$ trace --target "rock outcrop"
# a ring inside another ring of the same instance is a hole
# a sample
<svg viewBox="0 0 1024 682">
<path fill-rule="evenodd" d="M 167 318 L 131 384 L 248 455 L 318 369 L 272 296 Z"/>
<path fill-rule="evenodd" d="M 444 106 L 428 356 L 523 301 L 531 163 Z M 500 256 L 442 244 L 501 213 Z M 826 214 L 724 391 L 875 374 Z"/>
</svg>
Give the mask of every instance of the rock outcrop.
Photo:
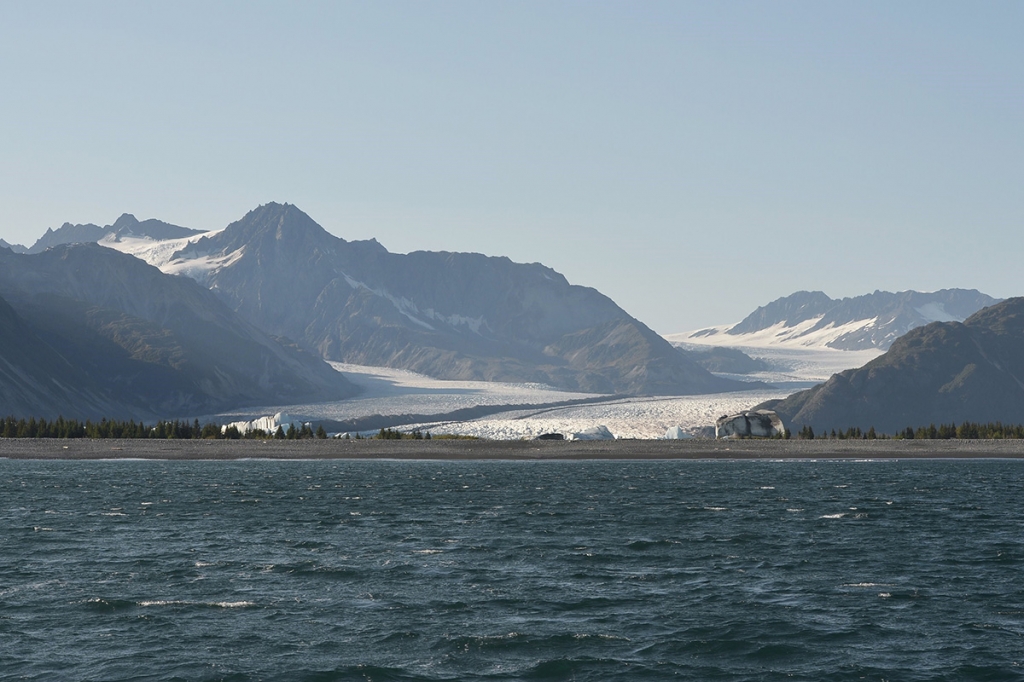
<svg viewBox="0 0 1024 682">
<path fill-rule="evenodd" d="M 785 427 L 779 415 L 774 411 L 763 409 L 759 409 L 732 415 L 721 416 L 716 422 L 715 431 L 716 438 L 744 438 L 748 437 L 761 438 L 770 438 L 784 435 Z"/>
</svg>

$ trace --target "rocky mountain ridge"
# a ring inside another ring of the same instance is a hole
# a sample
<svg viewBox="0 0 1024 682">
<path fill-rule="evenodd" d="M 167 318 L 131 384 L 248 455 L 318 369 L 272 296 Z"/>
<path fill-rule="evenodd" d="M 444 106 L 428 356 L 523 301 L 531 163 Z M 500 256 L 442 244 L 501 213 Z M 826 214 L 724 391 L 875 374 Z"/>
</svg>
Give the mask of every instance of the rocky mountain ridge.
<svg viewBox="0 0 1024 682">
<path fill-rule="evenodd" d="M 223 230 L 178 241 L 178 249 L 140 249 L 134 253 L 164 270 L 188 275 L 207 286 L 246 320 L 271 334 L 285 336 L 329 360 L 408 369 L 439 378 L 536 382 L 573 390 L 600 393 L 661 394 L 703 393 L 747 389 L 750 385 L 714 377 L 593 288 L 571 285 L 561 274 L 540 264 L 519 264 L 505 258 L 469 253 L 430 252 L 392 253 L 375 241 L 347 241 L 330 234 L 295 206 L 271 203 L 257 208 Z"/>
<path fill-rule="evenodd" d="M 905 291 L 896 293 L 881 291 L 851 298 L 833 299 L 819 291 L 800 291 L 760 307 L 739 323 L 697 331 L 687 335 L 672 335 L 672 340 L 698 344 L 733 346 L 781 345 L 830 348 L 840 350 L 888 349 L 896 339 L 913 329 L 937 321 L 962 321 L 982 308 L 995 304 L 998 300 L 975 290 L 947 289 L 934 292 Z"/>
<path fill-rule="evenodd" d="M 128 237 L 140 237 L 158 240 L 178 239 L 200 234 L 201 231 L 170 224 L 154 219 L 139 221 L 133 214 L 124 213 L 112 225 L 100 226 L 93 224 L 73 224 L 66 222 L 59 228 L 55 230 L 49 228 L 31 247 L 26 247 L 6 245 L 16 252 L 32 254 L 40 253 L 49 248 L 66 244 L 85 243 L 94 243 L 106 239 L 116 241 Z"/>
</svg>

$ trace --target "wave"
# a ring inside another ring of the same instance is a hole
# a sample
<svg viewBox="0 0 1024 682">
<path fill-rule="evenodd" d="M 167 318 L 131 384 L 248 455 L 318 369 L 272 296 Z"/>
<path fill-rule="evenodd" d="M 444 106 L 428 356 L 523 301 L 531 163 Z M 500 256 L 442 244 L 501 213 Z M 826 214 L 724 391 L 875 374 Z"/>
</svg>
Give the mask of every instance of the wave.
<svg viewBox="0 0 1024 682">
<path fill-rule="evenodd" d="M 679 540 L 671 540 L 665 539 L 663 540 L 638 540 L 630 542 L 627 547 L 632 550 L 645 550 L 660 547 L 665 547 L 682 544 Z"/>
<path fill-rule="evenodd" d="M 83 602 L 87 607 L 102 611 L 113 611 L 126 609 L 171 606 L 188 606 L 206 608 L 246 608 L 256 606 L 255 602 L 245 600 L 235 601 L 156 600 L 133 600 L 98 598 L 90 598 Z"/>
</svg>

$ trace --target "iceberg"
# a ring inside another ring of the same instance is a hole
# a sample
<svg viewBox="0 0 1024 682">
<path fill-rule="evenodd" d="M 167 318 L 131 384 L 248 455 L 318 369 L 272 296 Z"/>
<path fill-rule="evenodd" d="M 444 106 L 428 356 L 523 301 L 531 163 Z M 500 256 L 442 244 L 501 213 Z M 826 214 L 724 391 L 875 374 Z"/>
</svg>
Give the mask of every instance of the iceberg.
<svg viewBox="0 0 1024 682">
<path fill-rule="evenodd" d="M 686 439 L 692 439 L 693 435 L 687 432 L 680 426 L 672 426 L 667 429 L 663 438 L 671 440 Z"/>
<path fill-rule="evenodd" d="M 573 433 L 570 440 L 613 440 L 615 437 L 605 425 L 599 425 L 580 432 Z"/>
<path fill-rule="evenodd" d="M 240 421 L 227 424 L 222 427 L 222 432 L 226 432 L 228 428 L 235 427 L 243 435 L 256 430 L 260 430 L 272 435 L 276 432 L 277 428 L 281 427 L 286 431 L 292 426 L 300 430 L 305 423 L 284 412 L 279 412 L 272 416 L 268 416 L 260 417 L 250 421 Z"/>
</svg>

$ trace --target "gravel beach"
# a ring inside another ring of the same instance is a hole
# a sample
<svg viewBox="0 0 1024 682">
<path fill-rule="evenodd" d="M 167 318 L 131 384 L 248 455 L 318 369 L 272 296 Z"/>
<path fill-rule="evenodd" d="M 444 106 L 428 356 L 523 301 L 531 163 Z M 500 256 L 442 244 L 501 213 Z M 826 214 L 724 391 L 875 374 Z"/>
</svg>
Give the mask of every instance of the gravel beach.
<svg viewBox="0 0 1024 682">
<path fill-rule="evenodd" d="M 812 459 L 835 458 L 865 459 L 924 458 L 1024 458 L 1024 440 L 700 440 L 526 441 L 446 440 L 311 440 L 289 441 L 218 440 L 118 440 L 0 439 L 0 458 L 19 459 L 149 459 L 172 460 L 303 459 L 536 460 L 637 459 Z"/>
</svg>

